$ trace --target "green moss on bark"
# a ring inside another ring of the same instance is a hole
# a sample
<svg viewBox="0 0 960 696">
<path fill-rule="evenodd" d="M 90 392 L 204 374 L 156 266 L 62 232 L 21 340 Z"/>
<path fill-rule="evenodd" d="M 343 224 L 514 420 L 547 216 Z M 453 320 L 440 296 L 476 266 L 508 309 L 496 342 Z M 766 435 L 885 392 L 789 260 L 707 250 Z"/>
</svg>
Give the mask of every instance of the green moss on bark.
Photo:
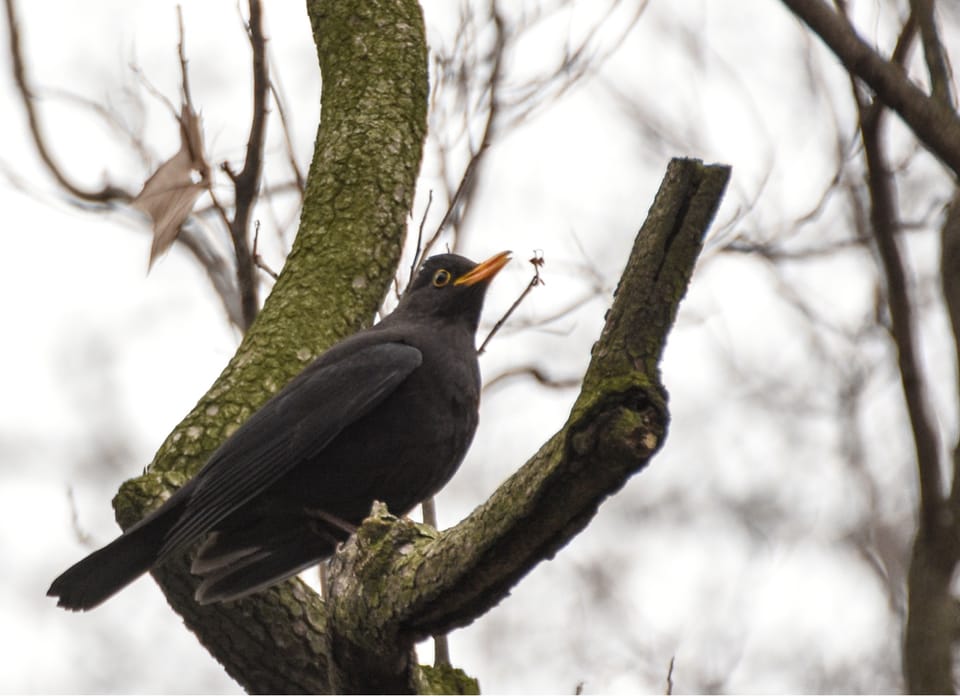
<svg viewBox="0 0 960 696">
<path fill-rule="evenodd" d="M 426 42 L 421 10 L 416 0 L 372 0 L 362 3 L 312 0 L 306 4 L 313 26 L 323 81 L 322 113 L 298 234 L 284 268 L 259 315 L 221 375 L 160 447 L 147 473 L 124 484 L 114 501 L 118 521 L 125 529 L 155 507 L 202 466 L 214 449 L 241 423 L 317 355 L 338 340 L 370 324 L 391 283 L 400 256 L 418 174 L 425 134 L 428 91 Z M 239 603 L 200 608 L 192 599 L 193 582 L 182 559 L 173 559 L 155 573 L 169 600 L 198 638 L 247 691 L 326 691 L 325 669 L 302 669 L 305 664 L 317 664 L 316 623 L 324 621 L 297 581 Z"/>
<path fill-rule="evenodd" d="M 418 694 L 447 694 L 480 695 L 480 688 L 478 680 L 468 675 L 462 670 L 447 665 L 437 666 L 428 666 L 420 665 L 415 683 Z"/>
</svg>

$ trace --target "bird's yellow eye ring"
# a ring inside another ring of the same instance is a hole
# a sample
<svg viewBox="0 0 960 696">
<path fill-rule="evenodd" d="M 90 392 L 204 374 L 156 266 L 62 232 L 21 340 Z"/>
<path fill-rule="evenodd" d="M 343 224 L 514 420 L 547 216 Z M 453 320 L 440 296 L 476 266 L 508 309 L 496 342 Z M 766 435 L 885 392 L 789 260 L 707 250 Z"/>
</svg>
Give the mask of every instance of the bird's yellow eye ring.
<svg viewBox="0 0 960 696">
<path fill-rule="evenodd" d="M 451 276 L 450 272 L 445 269 L 440 269 L 433 275 L 432 284 L 436 287 L 442 287 L 446 285 L 450 282 L 452 276 Z"/>
</svg>

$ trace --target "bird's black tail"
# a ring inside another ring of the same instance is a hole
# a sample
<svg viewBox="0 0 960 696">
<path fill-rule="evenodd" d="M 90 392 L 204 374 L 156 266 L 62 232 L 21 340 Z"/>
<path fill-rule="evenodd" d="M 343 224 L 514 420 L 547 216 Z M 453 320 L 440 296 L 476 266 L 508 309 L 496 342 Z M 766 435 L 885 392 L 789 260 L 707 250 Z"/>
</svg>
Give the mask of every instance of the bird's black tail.
<svg viewBox="0 0 960 696">
<path fill-rule="evenodd" d="M 252 524 L 246 528 L 222 535 L 216 532 L 210 535 L 198 551 L 190 571 L 204 578 L 194 596 L 201 605 L 238 599 L 278 583 L 330 556 L 335 551 L 337 539 L 333 534 L 315 534 L 304 520 L 291 527 L 277 526 L 269 524 Z"/>
<path fill-rule="evenodd" d="M 171 497 L 166 504 L 106 546 L 94 552 L 71 567 L 54 580 L 47 592 L 47 596 L 58 597 L 58 606 L 75 611 L 92 609 L 126 586 L 152 567 L 159 559 L 159 553 L 169 528 L 176 521 L 179 507 Z"/>
</svg>

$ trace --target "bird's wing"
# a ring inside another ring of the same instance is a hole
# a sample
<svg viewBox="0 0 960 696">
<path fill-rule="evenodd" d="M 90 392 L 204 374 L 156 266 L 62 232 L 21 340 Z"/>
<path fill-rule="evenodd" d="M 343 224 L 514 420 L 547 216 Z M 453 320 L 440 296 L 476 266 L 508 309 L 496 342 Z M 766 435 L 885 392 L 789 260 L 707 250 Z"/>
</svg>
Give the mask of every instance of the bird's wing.
<svg viewBox="0 0 960 696">
<path fill-rule="evenodd" d="M 339 350 L 323 356 L 285 387 L 252 416 L 218 448 L 196 478 L 196 486 L 183 513 L 170 531 L 160 551 L 161 557 L 198 539 L 214 525 L 281 478 L 307 457 L 316 455 L 347 426 L 368 413 L 386 398 L 421 364 L 422 356 L 418 349 L 402 343 L 389 342 L 348 350 Z"/>
</svg>

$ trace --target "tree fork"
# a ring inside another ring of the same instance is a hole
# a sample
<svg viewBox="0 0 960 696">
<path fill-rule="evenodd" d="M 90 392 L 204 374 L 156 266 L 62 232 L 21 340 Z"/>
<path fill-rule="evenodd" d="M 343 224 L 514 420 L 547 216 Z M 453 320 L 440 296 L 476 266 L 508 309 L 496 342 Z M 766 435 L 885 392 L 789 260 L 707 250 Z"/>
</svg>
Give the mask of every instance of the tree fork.
<svg viewBox="0 0 960 696">
<path fill-rule="evenodd" d="M 328 615 L 334 661 L 345 660 L 351 667 L 336 674 L 374 674 L 384 680 L 393 669 L 393 690 L 410 689 L 417 672 L 408 657 L 416 640 L 468 624 L 498 603 L 523 576 L 544 559 L 550 558 L 587 525 L 602 501 L 621 488 L 632 475 L 642 470 L 662 445 L 667 429 L 666 393 L 660 383 L 658 363 L 710 223 L 719 204 L 730 172 L 729 167 L 673 159 L 646 221 L 635 242 L 577 400 L 566 424 L 514 475 L 464 521 L 443 533 L 394 517 L 380 507 L 333 560 Z M 361 691 L 381 686 L 379 681 L 358 685 Z M 357 689 L 357 684 L 334 683 L 339 689 Z"/>
<path fill-rule="evenodd" d="M 371 518 L 338 557 L 329 606 L 297 579 L 235 603 L 201 607 L 192 600 L 194 584 L 185 558 L 170 562 L 153 572 L 169 601 L 206 648 L 248 692 L 354 692 L 389 687 L 398 691 L 438 689 L 436 676 L 418 668 L 410 657 L 416 639 L 468 623 L 497 603 L 513 584 L 540 561 L 551 556 L 587 524 L 600 503 L 644 467 L 663 442 L 667 425 L 666 395 L 659 383 L 658 360 L 729 175 L 730 168 L 674 159 L 633 250 L 579 397 L 567 425 L 468 519 L 444 534 L 392 519 L 382 511 Z M 427 67 L 422 14 L 414 0 L 383 0 L 363 5 L 316 0 L 308 3 L 324 81 L 322 115 L 298 236 L 274 289 L 228 366 L 204 397 L 161 446 L 147 474 L 124 484 L 114 503 L 122 527 L 133 524 L 196 471 L 230 431 L 328 345 L 368 324 L 387 290 L 399 260 L 426 131 Z M 369 574 L 372 569 L 414 569 L 417 575 Z M 472 690 L 476 683 L 451 669 L 460 690 Z"/>
</svg>

